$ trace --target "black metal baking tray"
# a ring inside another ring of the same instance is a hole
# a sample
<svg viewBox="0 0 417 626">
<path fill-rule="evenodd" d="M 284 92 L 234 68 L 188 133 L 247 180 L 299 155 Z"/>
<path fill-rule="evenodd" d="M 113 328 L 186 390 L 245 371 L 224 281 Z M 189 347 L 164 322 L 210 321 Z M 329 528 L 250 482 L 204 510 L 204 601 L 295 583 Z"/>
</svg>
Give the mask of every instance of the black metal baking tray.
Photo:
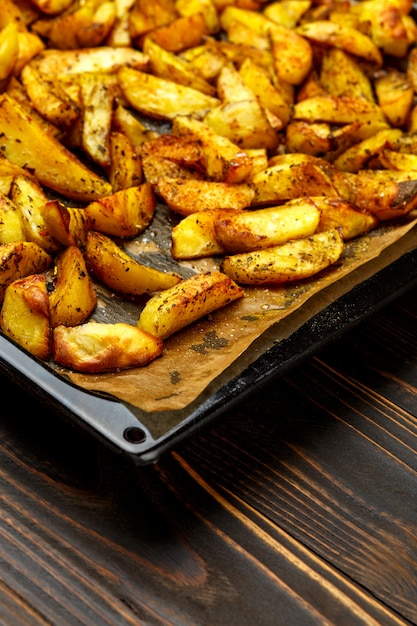
<svg viewBox="0 0 417 626">
<path fill-rule="evenodd" d="M 372 274 L 305 321 L 291 335 L 274 344 L 272 328 L 272 345 L 241 371 L 236 366 L 226 373 L 189 406 L 177 411 L 147 413 L 110 397 L 82 390 L 0 334 L 0 373 L 17 383 L 63 417 L 89 432 L 96 438 L 116 451 L 128 456 L 139 466 L 157 462 L 160 456 L 216 418 L 220 417 L 260 386 L 285 373 L 302 361 L 310 357 L 332 341 L 382 307 L 417 285 L 417 248 L 413 248 L 392 262 Z"/>
</svg>

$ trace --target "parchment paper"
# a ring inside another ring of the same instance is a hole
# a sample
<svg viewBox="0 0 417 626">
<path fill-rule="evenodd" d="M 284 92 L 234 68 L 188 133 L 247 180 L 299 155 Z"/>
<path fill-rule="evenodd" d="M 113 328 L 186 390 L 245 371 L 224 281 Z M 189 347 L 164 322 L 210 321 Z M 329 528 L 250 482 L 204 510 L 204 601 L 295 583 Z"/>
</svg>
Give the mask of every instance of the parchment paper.
<svg viewBox="0 0 417 626">
<path fill-rule="evenodd" d="M 405 222 L 383 226 L 347 244 L 342 259 L 336 264 L 313 279 L 293 284 L 265 288 L 245 287 L 245 297 L 184 329 L 165 341 L 163 355 L 145 367 L 110 374 L 90 375 L 70 373 L 69 377 L 74 383 L 87 390 L 107 393 L 146 412 L 171 411 L 185 408 L 225 371 L 231 369 L 231 374 L 240 373 L 233 370 L 233 364 L 239 362 L 239 368 L 244 368 L 257 358 L 268 346 L 269 337 L 265 344 L 253 348 L 254 342 L 265 334 L 271 335 L 274 342 L 279 341 L 290 335 L 304 322 L 359 283 L 389 264 L 417 245 L 417 214 L 413 213 Z M 200 261 L 200 270 L 217 267 L 214 259 Z"/>
</svg>

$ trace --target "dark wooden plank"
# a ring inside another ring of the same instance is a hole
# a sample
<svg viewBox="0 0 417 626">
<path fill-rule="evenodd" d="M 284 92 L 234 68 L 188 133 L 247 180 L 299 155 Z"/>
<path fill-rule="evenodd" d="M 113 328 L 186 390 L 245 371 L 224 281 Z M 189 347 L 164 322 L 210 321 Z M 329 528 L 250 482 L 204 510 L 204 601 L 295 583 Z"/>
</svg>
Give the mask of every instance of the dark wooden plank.
<svg viewBox="0 0 417 626">
<path fill-rule="evenodd" d="M 0 386 L 11 407 L 0 411 L 0 622 L 34 625 L 111 624 L 236 625 L 324 624 L 389 626 L 416 622 L 416 424 L 415 420 L 417 360 L 413 352 L 417 336 L 412 300 L 403 299 L 285 377 L 270 385 L 154 466 L 137 469 L 41 406 L 2 378 Z"/>
</svg>

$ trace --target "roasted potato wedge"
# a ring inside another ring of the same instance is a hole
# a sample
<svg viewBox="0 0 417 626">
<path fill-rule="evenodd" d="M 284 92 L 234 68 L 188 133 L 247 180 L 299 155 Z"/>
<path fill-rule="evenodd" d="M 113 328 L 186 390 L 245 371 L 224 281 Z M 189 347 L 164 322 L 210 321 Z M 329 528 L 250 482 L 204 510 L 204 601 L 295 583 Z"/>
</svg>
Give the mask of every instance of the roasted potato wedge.
<svg viewBox="0 0 417 626">
<path fill-rule="evenodd" d="M 34 174 L 41 184 L 67 197 L 82 201 L 88 201 L 108 195 L 111 191 L 111 184 L 95 174 L 84 165 L 60 143 L 25 113 L 18 103 L 4 93 L 0 95 L 0 126 L 2 130 L 2 154 L 13 163 L 21 167 L 26 167 Z"/>
<path fill-rule="evenodd" d="M 49 268 L 52 262 L 52 257 L 39 246 L 36 243 L 21 241 L 2 244 L 0 246 L 0 302 L 3 301 L 6 287 L 14 281 L 32 274 L 42 273 Z"/>
<path fill-rule="evenodd" d="M 320 211 L 312 200 L 308 198 L 298 198 L 280 206 L 239 212 L 235 211 L 226 216 L 219 217 L 214 226 L 216 238 L 220 245 L 227 253 L 232 254 L 267 248 L 285 243 L 289 240 L 294 240 L 312 235 L 317 229 L 320 218 Z"/>
<path fill-rule="evenodd" d="M 177 115 L 173 121 L 172 126 L 172 134 L 192 141 L 196 143 L 201 151 L 204 166 L 208 179 L 211 180 L 229 183 L 238 183 L 243 182 L 250 176 L 252 169 L 252 161 L 248 155 L 237 145 L 233 143 L 230 139 L 216 133 L 210 126 L 203 122 L 187 116 Z"/>
<path fill-rule="evenodd" d="M 52 200 L 46 202 L 40 209 L 47 231 L 52 238 L 62 246 L 74 246 L 83 247 L 85 244 L 88 230 L 90 225 L 84 208 L 76 208 L 68 207 L 58 200 Z"/>
<path fill-rule="evenodd" d="M 152 187 L 146 182 L 140 185 L 123 189 L 109 196 L 103 197 L 96 201 L 89 203 L 85 209 L 85 213 L 88 221 L 92 229 L 96 230 L 109 235 L 121 237 L 132 237 L 143 231 L 150 223 L 154 215 L 155 205 L 155 196 Z"/>
<path fill-rule="evenodd" d="M 206 315 L 242 297 L 245 293 L 232 279 L 220 272 L 214 271 L 194 275 L 171 288 L 156 294 L 147 302 L 140 315 L 138 322 L 140 328 L 160 338 L 165 339 L 176 332 Z"/>
<path fill-rule="evenodd" d="M 58 364 L 75 371 L 90 373 L 112 372 L 135 367 L 143 367 L 162 354 L 163 344 L 161 340 L 140 329 L 136 326 L 123 323 L 106 324 L 90 321 L 75 327 L 57 326 L 53 331 L 53 344 L 52 351 L 54 361 Z"/>
<path fill-rule="evenodd" d="M 333 161 L 333 165 L 340 170 L 348 172 L 357 172 L 362 169 L 365 169 L 370 161 L 381 153 L 385 148 L 390 148 L 395 144 L 396 140 L 402 136 L 402 130 L 394 128 L 387 128 L 376 133 L 372 136 L 357 143 L 348 149 Z"/>
<path fill-rule="evenodd" d="M 141 159 L 135 150 L 129 138 L 124 134 L 120 132 L 112 131 L 109 137 L 109 153 L 110 157 L 109 174 L 109 179 L 114 192 L 131 187 L 135 187 L 143 183 L 143 172 Z"/>
<path fill-rule="evenodd" d="M 323 197 L 312 197 L 311 199 L 320 211 L 320 220 L 317 228 L 317 232 L 330 230 L 337 227 L 341 232 L 344 241 L 350 240 L 374 229 L 379 225 L 379 220 L 375 215 L 364 209 L 360 209 L 351 202 L 339 198 Z"/>
<path fill-rule="evenodd" d="M 190 115 L 201 119 L 208 111 L 219 104 L 219 100 L 198 90 L 188 86 L 178 84 L 170 80 L 165 79 L 127 67 L 122 67 L 118 73 L 119 84 L 126 99 L 133 108 L 145 114 L 155 117 L 170 120 L 174 119 L 179 111 L 184 115 Z"/>
<path fill-rule="evenodd" d="M 384 123 L 386 122 L 384 114 L 380 106 L 375 103 L 360 97 L 347 96 L 335 96 L 326 94 L 314 96 L 304 99 L 295 103 L 293 111 L 293 119 L 301 119 L 312 122 L 326 122 L 331 124 L 340 125 L 348 124 L 356 122 L 371 123 L 378 121 Z"/>
<path fill-rule="evenodd" d="M 344 247 L 344 241 L 338 228 L 316 233 L 308 237 L 292 241 L 266 249 L 227 256 L 222 263 L 222 270 L 240 285 L 250 285 L 275 284 L 294 282 L 312 277 L 336 262 L 342 254 Z"/>
<path fill-rule="evenodd" d="M 226 252 L 216 238 L 215 225 L 217 221 L 228 216 L 230 213 L 234 213 L 235 209 L 213 210 L 208 209 L 191 214 L 183 218 L 177 225 L 172 228 L 171 235 L 172 241 L 171 252 L 173 257 L 178 260 L 199 258 L 223 254 Z"/>
<path fill-rule="evenodd" d="M 19 175 L 14 178 L 10 193 L 10 196 L 16 208 L 20 213 L 24 230 L 24 235 L 21 240 L 31 241 L 37 244 L 47 252 L 51 254 L 55 253 L 60 249 L 60 245 L 54 238 L 49 231 L 43 216 L 43 208 L 48 199 L 38 182 L 33 177 L 27 176 Z"/>
<path fill-rule="evenodd" d="M 83 254 L 77 246 L 69 246 L 55 258 L 55 275 L 54 290 L 49 293 L 51 327 L 55 327 L 59 325 L 70 326 L 76 326 L 87 320 L 94 310 L 97 303 L 97 295 L 87 269 Z"/>
<path fill-rule="evenodd" d="M 0 193 L 0 244 L 25 241 L 25 231 L 22 216 L 19 210 L 9 197 L 5 193 Z M 9 189 L 11 189 L 14 180 L 11 180 Z"/>
<path fill-rule="evenodd" d="M 113 240 L 100 233 L 92 231 L 88 233 L 85 254 L 86 262 L 89 269 L 97 278 L 100 282 L 116 292 L 130 299 L 141 295 L 167 289 L 182 281 L 180 274 L 162 271 L 138 262 L 117 245 Z"/>
<path fill-rule="evenodd" d="M 351 199 L 358 206 L 369 211 L 377 217 L 380 221 L 393 220 L 406 216 L 417 207 L 417 171 L 412 174 L 413 178 L 408 180 L 395 180 L 388 175 L 376 176 L 369 170 L 362 170 L 355 175 L 354 182 L 354 194 Z"/>
<path fill-rule="evenodd" d="M 0 327 L 5 334 L 36 357 L 46 361 L 50 357 L 51 343 L 51 330 L 49 314 L 49 302 L 45 274 L 34 274 L 14 281 L 8 285 L 5 291 L 0 316 Z"/>
<path fill-rule="evenodd" d="M 200 211 L 208 209 L 241 209 L 246 208 L 251 205 L 255 195 L 251 185 L 247 183 L 235 184 L 202 180 L 188 180 L 180 178 L 167 178 L 169 177 L 158 180 L 158 193 L 172 210 L 184 216 Z"/>
</svg>

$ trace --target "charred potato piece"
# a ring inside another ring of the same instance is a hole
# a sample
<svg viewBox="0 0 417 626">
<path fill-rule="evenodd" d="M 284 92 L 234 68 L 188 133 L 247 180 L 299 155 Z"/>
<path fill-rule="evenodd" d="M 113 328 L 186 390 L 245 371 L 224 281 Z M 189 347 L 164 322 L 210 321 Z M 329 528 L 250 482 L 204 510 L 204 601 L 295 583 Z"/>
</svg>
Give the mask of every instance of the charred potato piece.
<svg viewBox="0 0 417 626">
<path fill-rule="evenodd" d="M 144 366 L 162 354 L 163 344 L 161 340 L 140 329 L 136 326 L 123 323 L 106 324 L 90 321 L 75 327 L 58 326 L 53 331 L 53 358 L 56 363 L 78 372 L 91 373 L 112 372 L 129 368 Z"/>
<path fill-rule="evenodd" d="M 88 273 L 83 254 L 77 246 L 70 246 L 55 258 L 55 285 L 49 296 L 51 326 L 55 327 L 59 325 L 70 326 L 79 325 L 87 319 L 95 309 L 97 302 L 97 296 L 92 282 Z"/>
<path fill-rule="evenodd" d="M 50 357 L 51 341 L 51 330 L 49 314 L 49 304 L 45 274 L 34 274 L 12 282 L 6 289 L 0 315 L 0 327 L 5 334 L 37 358 L 46 360 Z"/>
<path fill-rule="evenodd" d="M 261 250 L 227 256 L 222 264 L 222 270 L 235 281 L 239 284 L 248 285 L 276 284 L 293 282 L 312 277 L 339 260 L 344 248 L 343 238 L 338 228 L 327 231 L 316 233 L 308 237 L 288 242 L 284 244 Z"/>
<path fill-rule="evenodd" d="M 179 283 L 182 279 L 178 274 L 171 272 L 165 272 L 140 263 L 130 256 L 111 239 L 100 233 L 92 231 L 88 233 L 85 254 L 87 265 L 89 269 L 104 285 L 128 298 L 135 297 L 144 294 L 167 289 Z"/>
<path fill-rule="evenodd" d="M 242 297 L 244 292 L 236 283 L 223 273 L 214 271 L 194 275 L 171 288 L 156 294 L 147 302 L 139 317 L 138 327 L 154 335 L 164 339 L 188 325 L 216 310 Z"/>
</svg>

